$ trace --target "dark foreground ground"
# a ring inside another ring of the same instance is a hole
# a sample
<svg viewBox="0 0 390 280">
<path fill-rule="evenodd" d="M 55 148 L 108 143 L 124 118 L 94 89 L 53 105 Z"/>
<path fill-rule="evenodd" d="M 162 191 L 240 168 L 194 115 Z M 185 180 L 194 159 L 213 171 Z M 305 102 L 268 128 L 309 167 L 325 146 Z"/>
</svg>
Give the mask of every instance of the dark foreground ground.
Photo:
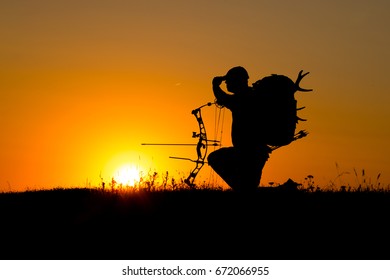
<svg viewBox="0 0 390 280">
<path fill-rule="evenodd" d="M 296 193 L 265 191 L 250 195 L 245 195 L 224 191 L 187 191 L 116 193 L 87 189 L 73 189 L 0 194 L 1 240 L 0 259 L 390 259 L 390 237 L 389 233 L 390 194 L 377 192 L 332 193 L 328 192 L 310 193 L 300 192 Z"/>
</svg>

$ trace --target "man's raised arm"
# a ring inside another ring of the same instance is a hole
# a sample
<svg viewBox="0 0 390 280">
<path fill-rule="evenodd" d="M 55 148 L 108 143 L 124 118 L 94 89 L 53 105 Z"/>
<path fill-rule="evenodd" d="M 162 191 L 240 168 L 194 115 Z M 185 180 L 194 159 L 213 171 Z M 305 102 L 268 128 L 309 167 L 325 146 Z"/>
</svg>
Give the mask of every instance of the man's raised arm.
<svg viewBox="0 0 390 280">
<path fill-rule="evenodd" d="M 220 88 L 220 86 L 222 83 L 222 82 L 226 80 L 226 77 L 224 76 L 216 76 L 218 77 L 214 77 L 212 83 L 213 88 L 213 92 L 216 98 L 216 102 L 220 105 L 222 105 L 228 107 L 229 107 L 229 99 L 230 95 L 228 94 Z"/>
</svg>

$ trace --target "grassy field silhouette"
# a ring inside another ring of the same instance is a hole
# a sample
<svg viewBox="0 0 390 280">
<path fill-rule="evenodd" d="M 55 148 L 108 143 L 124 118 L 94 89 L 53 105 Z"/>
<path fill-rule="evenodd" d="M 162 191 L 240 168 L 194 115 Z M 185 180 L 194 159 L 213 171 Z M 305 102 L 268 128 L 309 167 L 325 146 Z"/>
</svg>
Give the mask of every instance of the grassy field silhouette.
<svg viewBox="0 0 390 280">
<path fill-rule="evenodd" d="M 388 215 L 390 211 L 390 192 L 383 189 L 379 190 L 341 188 L 337 191 L 315 189 L 309 184 L 299 191 L 279 191 L 271 186 L 249 195 L 220 189 L 204 188 L 193 190 L 184 187 L 168 188 L 153 188 L 146 184 L 144 188 L 133 189 L 124 187 L 115 189 L 83 188 L 42 190 L 0 194 L 1 231 L 2 241 L 1 259 L 377 259 L 389 256 L 390 242 L 386 234 Z"/>
</svg>

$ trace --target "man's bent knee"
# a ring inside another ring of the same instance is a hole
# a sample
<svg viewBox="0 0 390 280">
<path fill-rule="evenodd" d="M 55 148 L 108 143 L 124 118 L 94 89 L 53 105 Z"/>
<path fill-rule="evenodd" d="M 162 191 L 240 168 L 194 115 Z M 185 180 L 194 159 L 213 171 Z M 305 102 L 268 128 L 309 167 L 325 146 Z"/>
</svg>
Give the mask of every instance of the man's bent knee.
<svg viewBox="0 0 390 280">
<path fill-rule="evenodd" d="M 215 153 L 217 151 L 213 151 L 215 152 L 212 152 L 208 155 L 207 160 L 208 164 L 211 166 L 215 166 L 215 164 L 217 161 L 217 157 Z"/>
</svg>

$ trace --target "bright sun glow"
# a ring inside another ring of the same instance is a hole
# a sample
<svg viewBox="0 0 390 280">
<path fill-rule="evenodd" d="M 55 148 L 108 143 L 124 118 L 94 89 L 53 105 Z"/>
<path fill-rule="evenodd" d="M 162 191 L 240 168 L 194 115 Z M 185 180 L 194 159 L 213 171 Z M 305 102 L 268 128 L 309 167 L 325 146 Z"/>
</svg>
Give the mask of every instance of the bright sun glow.
<svg viewBox="0 0 390 280">
<path fill-rule="evenodd" d="M 119 168 L 115 171 L 114 178 L 117 183 L 126 186 L 134 186 L 138 181 L 139 183 L 140 176 L 139 171 L 135 166 L 129 165 L 124 165 Z"/>
</svg>

